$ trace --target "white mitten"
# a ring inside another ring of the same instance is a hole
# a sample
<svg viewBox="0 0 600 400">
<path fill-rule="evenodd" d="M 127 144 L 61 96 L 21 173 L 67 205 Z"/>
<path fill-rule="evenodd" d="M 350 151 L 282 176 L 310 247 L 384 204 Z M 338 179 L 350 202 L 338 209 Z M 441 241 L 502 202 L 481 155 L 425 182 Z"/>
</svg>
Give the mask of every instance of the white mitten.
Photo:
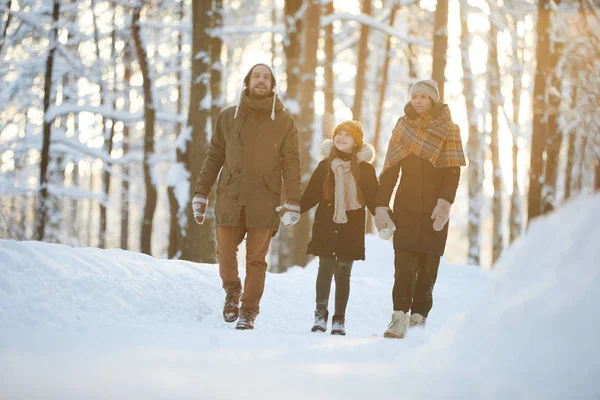
<svg viewBox="0 0 600 400">
<path fill-rule="evenodd" d="M 431 219 L 434 219 L 433 225 L 434 231 L 441 231 L 449 220 L 451 204 L 447 201 L 442 198 L 438 199 L 436 207 L 435 207 L 431 216 Z"/>
<path fill-rule="evenodd" d="M 394 223 L 389 214 L 388 208 L 384 207 L 377 207 L 374 220 L 379 233 L 379 238 L 386 240 L 390 239 L 393 235 L 396 228 Z"/>
<path fill-rule="evenodd" d="M 195 220 L 198 224 L 203 224 L 205 219 L 205 215 L 208 203 L 208 199 L 204 196 L 199 194 L 196 194 L 192 202 L 193 211 L 193 215 Z"/>
<path fill-rule="evenodd" d="M 293 226 L 299 221 L 300 217 L 300 213 L 301 209 L 299 205 L 289 203 L 285 202 L 283 206 L 278 206 L 275 210 L 279 212 L 280 218 L 283 224 L 287 227 Z"/>
</svg>

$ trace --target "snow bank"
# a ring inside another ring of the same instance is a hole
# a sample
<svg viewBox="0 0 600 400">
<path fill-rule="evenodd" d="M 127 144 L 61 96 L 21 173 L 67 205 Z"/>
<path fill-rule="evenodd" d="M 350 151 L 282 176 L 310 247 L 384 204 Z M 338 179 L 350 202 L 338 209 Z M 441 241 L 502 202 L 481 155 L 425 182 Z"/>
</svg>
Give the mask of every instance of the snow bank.
<svg viewBox="0 0 600 400">
<path fill-rule="evenodd" d="M 562 399 L 600 399 L 600 346 L 598 342 L 600 327 L 600 195 L 571 202 L 556 212 L 533 222 L 526 235 L 505 252 L 495 266 L 490 284 L 480 302 L 454 332 L 440 333 L 442 343 L 432 342 L 420 357 L 423 372 L 427 371 L 427 382 L 444 381 L 445 385 L 418 385 L 413 394 L 416 398 Z"/>
<path fill-rule="evenodd" d="M 505 253 L 491 273 L 474 268 L 442 264 L 434 294 L 435 304 L 426 330 L 411 330 L 405 341 L 381 338 L 390 317 L 393 268 L 391 243 L 367 236 L 367 262 L 357 262 L 353 268 L 346 337 L 310 333 L 317 262 L 279 275 L 269 274 L 256 330 L 242 333 L 221 320 L 222 293 L 217 266 L 154 259 L 140 254 L 116 250 L 80 249 L 35 242 L 0 241 L 0 398 L 104 399 L 109 398 L 146 399 L 279 399 L 375 398 L 380 399 L 562 399 L 566 398 L 597 399 L 600 393 L 600 348 L 596 339 L 600 326 L 600 249 L 600 195 L 572 202 L 559 211 L 534 223 L 526 234 Z"/>
</svg>

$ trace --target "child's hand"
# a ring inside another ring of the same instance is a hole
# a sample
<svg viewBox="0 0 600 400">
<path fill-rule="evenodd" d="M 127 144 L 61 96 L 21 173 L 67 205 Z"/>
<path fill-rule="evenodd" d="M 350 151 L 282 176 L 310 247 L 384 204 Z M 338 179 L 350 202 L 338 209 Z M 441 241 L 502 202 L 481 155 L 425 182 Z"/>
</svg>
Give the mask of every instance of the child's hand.
<svg viewBox="0 0 600 400">
<path fill-rule="evenodd" d="M 375 220 L 375 224 L 379 233 L 380 238 L 386 240 L 392 237 L 394 232 L 396 229 L 395 225 L 390 216 L 387 207 L 377 207 L 374 220 Z"/>
<path fill-rule="evenodd" d="M 301 210 L 299 205 L 285 202 L 283 206 L 278 206 L 275 210 L 279 213 L 282 223 L 287 227 L 293 226 L 299 221 L 300 217 L 300 212 Z"/>
</svg>

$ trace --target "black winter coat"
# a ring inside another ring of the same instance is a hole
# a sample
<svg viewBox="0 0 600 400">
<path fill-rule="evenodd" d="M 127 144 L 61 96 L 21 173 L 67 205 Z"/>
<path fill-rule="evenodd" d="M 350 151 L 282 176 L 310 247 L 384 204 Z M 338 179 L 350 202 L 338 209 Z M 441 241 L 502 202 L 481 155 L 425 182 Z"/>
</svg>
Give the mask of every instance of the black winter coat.
<svg viewBox="0 0 600 400">
<path fill-rule="evenodd" d="M 410 154 L 397 164 L 384 172 L 380 178 L 380 185 L 376 199 L 376 206 L 388 207 L 392 193 L 398 180 L 400 169 L 402 169 L 402 174 L 394 202 L 392 218 L 396 226 L 396 231 L 394 235 L 394 248 L 435 255 L 439 256 L 443 255 L 446 243 L 449 223 L 439 232 L 434 230 L 431 215 L 439 197 L 453 204 L 455 198 L 460 176 L 460 167 L 435 168 L 432 163 L 413 154 Z"/>
<path fill-rule="evenodd" d="M 323 160 L 319 164 L 311 177 L 307 187 L 302 196 L 301 203 L 302 214 L 318 204 L 312 231 L 312 237 L 306 253 L 318 256 L 332 256 L 344 260 L 365 260 L 365 228 L 366 222 L 364 206 L 357 210 L 347 211 L 347 224 L 338 224 L 333 221 L 334 209 L 334 200 L 325 200 L 323 192 L 324 181 L 327 176 L 327 168 L 330 168 L 330 164 L 327 160 Z M 373 157 L 373 147 L 366 143 L 359 155 L 360 180 L 358 185 L 364 196 L 366 205 L 373 215 L 375 208 L 375 198 L 378 188 L 378 183 L 374 167 L 369 163 Z M 329 176 L 331 187 L 336 187 L 333 171 Z"/>
</svg>

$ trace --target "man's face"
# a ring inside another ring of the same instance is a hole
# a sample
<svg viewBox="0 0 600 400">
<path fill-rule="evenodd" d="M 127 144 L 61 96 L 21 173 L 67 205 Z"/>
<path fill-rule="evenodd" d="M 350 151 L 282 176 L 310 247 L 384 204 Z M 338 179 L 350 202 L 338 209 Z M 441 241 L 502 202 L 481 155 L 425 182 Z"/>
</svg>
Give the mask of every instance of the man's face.
<svg viewBox="0 0 600 400">
<path fill-rule="evenodd" d="M 249 82 L 249 89 L 250 97 L 254 99 L 262 99 L 268 97 L 272 90 L 273 86 L 272 78 L 271 73 L 268 67 L 261 65 L 257 65 L 251 72 Z"/>
</svg>

